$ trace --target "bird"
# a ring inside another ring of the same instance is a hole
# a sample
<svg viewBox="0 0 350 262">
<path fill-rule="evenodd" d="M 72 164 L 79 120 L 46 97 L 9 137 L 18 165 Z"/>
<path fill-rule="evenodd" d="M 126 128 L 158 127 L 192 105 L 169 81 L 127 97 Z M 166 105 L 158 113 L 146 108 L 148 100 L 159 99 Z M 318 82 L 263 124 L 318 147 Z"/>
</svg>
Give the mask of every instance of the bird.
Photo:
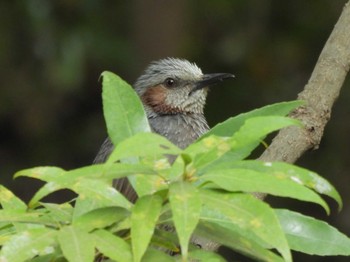
<svg viewBox="0 0 350 262">
<path fill-rule="evenodd" d="M 223 81 L 234 77 L 234 75 L 229 73 L 225 73 L 203 74 L 201 69 L 195 64 L 185 59 L 170 57 L 151 62 L 141 75 L 136 81 L 133 86 L 143 105 L 152 131 L 165 137 L 180 148 L 184 149 L 200 137 L 210 129 L 204 115 L 204 109 L 209 87 Z M 126 178 L 122 178 L 114 181 L 114 187 L 132 202 L 136 201 L 137 195 Z M 115 147 L 108 137 L 103 143 L 99 151 L 94 160 L 95 164 L 105 162 Z M 198 238 L 194 243 L 198 246 L 209 245 Z M 203 247 L 207 250 L 211 249 Z"/>
</svg>

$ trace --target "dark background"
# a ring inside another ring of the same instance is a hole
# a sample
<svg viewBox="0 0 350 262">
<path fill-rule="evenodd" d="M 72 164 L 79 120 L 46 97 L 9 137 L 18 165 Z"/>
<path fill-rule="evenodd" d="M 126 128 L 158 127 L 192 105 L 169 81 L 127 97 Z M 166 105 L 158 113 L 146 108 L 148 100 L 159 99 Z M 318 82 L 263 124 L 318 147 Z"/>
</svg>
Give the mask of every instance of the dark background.
<svg viewBox="0 0 350 262">
<path fill-rule="evenodd" d="M 0 181 L 22 198 L 28 200 L 39 185 L 36 181 L 22 178 L 13 181 L 12 176 L 17 170 L 42 165 L 54 165 L 69 169 L 90 164 L 106 134 L 101 105 L 101 88 L 98 82 L 99 75 L 105 70 L 113 71 L 132 84 L 150 61 L 168 56 L 185 58 L 198 64 L 205 73 L 230 72 L 236 75 L 236 79 L 215 87 L 210 92 L 206 109 L 206 115 L 211 126 L 233 115 L 272 103 L 294 99 L 307 82 L 322 48 L 339 16 L 346 1 L 334 0 L 311 1 L 307 0 L 284 1 L 276 0 L 218 0 L 214 1 L 192 0 L 148 0 L 127 1 L 67 0 L 54 1 L 42 0 L 0 0 Z M 295 201 L 270 198 L 270 203 L 278 207 L 285 207 L 312 215 L 327 221 L 350 236 L 350 167 L 349 144 L 350 124 L 349 113 L 350 84 L 348 79 L 336 104 L 319 149 L 305 154 L 298 164 L 315 171 L 328 179 L 338 189 L 344 200 L 344 209 L 338 214 L 334 201 L 329 200 L 333 211 L 330 217 L 326 216 L 320 207 Z M 295 261 L 349 261 L 345 258 L 303 257 L 295 253 Z"/>
</svg>

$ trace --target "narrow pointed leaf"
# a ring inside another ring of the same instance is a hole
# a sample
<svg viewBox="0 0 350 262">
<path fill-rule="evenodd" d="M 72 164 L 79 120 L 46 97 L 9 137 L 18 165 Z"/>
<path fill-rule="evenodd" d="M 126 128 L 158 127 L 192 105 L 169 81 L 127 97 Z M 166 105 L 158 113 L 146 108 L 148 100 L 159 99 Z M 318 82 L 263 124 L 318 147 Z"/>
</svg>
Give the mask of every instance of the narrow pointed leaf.
<svg viewBox="0 0 350 262">
<path fill-rule="evenodd" d="M 126 139 L 119 144 L 111 154 L 107 162 L 108 163 L 112 163 L 122 159 L 126 159 L 132 157 L 147 157 L 156 158 L 162 155 L 169 154 L 175 155 L 180 154 L 181 150 L 164 137 L 159 135 L 155 133 L 139 133 L 127 139 Z"/>
<path fill-rule="evenodd" d="M 159 196 L 155 195 L 149 195 L 141 197 L 137 200 L 132 210 L 131 219 L 131 229 L 132 249 L 135 262 L 139 262 L 144 254 L 149 244 L 155 229 L 156 223 L 160 214 L 162 205 L 162 200 Z"/>
<path fill-rule="evenodd" d="M 204 204 L 207 208 L 219 213 L 233 224 L 233 228 L 236 227 L 244 229 L 248 237 L 255 234 L 259 238 L 273 247 L 276 248 L 286 261 L 291 261 L 291 256 L 287 241 L 277 218 L 273 210 L 265 203 L 248 194 L 232 193 L 220 193 L 210 190 L 203 190 L 200 191 L 202 200 Z"/>
<path fill-rule="evenodd" d="M 274 176 L 273 174 L 265 173 L 247 169 L 219 169 L 219 170 L 206 173 L 200 178 L 206 181 L 211 181 L 223 189 L 233 192 L 254 192 L 267 193 L 273 195 L 293 198 L 305 201 L 316 203 L 320 205 L 329 213 L 329 208 L 327 204 L 320 196 L 310 189 L 284 176 Z"/>
<path fill-rule="evenodd" d="M 49 212 L 49 216 L 55 221 L 59 223 L 67 223 L 67 224 L 71 222 L 74 208 L 68 203 L 59 204 L 51 203 L 40 203 L 42 206 L 46 208 Z"/>
<path fill-rule="evenodd" d="M 295 100 L 297 101 L 283 102 L 270 105 L 245 113 L 240 114 L 234 117 L 232 117 L 223 122 L 218 124 L 201 137 L 200 140 L 211 135 L 221 136 L 226 137 L 230 137 L 236 132 L 237 132 L 247 119 L 259 116 L 285 116 L 294 109 L 304 104 L 304 102 L 299 100 Z"/>
<path fill-rule="evenodd" d="M 48 215 L 43 215 L 42 213 L 38 212 L 24 212 L 21 210 L 0 210 L 0 223 L 12 223 L 19 222 L 24 224 L 25 225 L 24 223 L 28 223 L 40 225 L 46 225 L 54 227 L 57 225 L 56 221 L 53 219 Z"/>
<path fill-rule="evenodd" d="M 94 249 L 95 244 L 94 241 L 90 235 L 84 231 L 80 229 L 76 228 L 72 226 L 68 226 L 63 228 L 62 228 L 58 234 L 58 241 L 65 257 L 69 262 L 92 262 L 94 259 L 95 250 Z"/>
<path fill-rule="evenodd" d="M 228 138 L 222 137 L 218 137 L 213 135 L 205 138 L 192 144 L 184 150 L 184 153 L 190 155 L 193 159 L 193 166 L 197 168 L 202 168 L 207 165 L 216 160 L 222 156 L 227 152 L 233 148 Z"/>
<path fill-rule="evenodd" d="M 330 256 L 336 256 L 341 255 L 346 256 L 350 256 L 350 238 L 325 222 L 292 211 L 281 209 L 276 209 L 275 211 L 285 233 L 291 249 L 311 255 Z"/>
<path fill-rule="evenodd" d="M 91 235 L 94 239 L 96 244 L 96 248 L 104 255 L 116 261 L 124 262 L 128 262 L 132 261 L 132 257 L 131 248 L 129 244 L 126 241 L 119 237 L 106 230 L 98 230 L 91 233 Z"/>
<path fill-rule="evenodd" d="M 159 176 L 141 175 L 137 175 L 135 176 L 129 176 L 128 178 L 131 182 L 136 192 L 139 197 L 155 193 L 156 192 L 165 189 L 167 189 L 168 185 L 166 180 L 163 177 Z"/>
<path fill-rule="evenodd" d="M 144 262 L 172 262 L 179 261 L 174 259 L 174 258 L 159 250 L 153 249 L 148 249 L 143 257 L 141 261 Z"/>
<path fill-rule="evenodd" d="M 154 174 L 155 172 L 150 168 L 144 165 L 138 164 L 115 163 L 103 164 L 87 166 L 67 171 L 50 167 L 42 167 L 26 170 L 17 174 L 22 175 L 34 176 L 39 179 L 48 182 L 38 190 L 29 202 L 29 206 L 35 206 L 43 198 L 52 193 L 62 189 L 69 189 L 74 191 L 73 185 L 81 178 L 92 178 L 104 181 L 110 182 L 114 179 L 121 178 L 133 174 Z"/>
<path fill-rule="evenodd" d="M 116 145 L 123 140 L 140 132 L 150 132 L 151 130 L 148 123 L 147 117 L 142 104 L 138 96 L 131 86 L 124 81 L 118 76 L 110 72 L 106 71 L 102 73 L 103 80 L 102 81 L 103 90 L 102 94 L 104 114 L 107 126 L 108 133 L 114 145 Z"/>
<path fill-rule="evenodd" d="M 49 254 L 54 252 L 54 247 L 53 247 L 57 231 L 44 228 L 34 228 L 15 235 L 8 241 L 3 245 L 0 254 L 0 261 L 4 261 L 19 262 L 27 261 L 32 258 L 38 255 Z"/>
<path fill-rule="evenodd" d="M 288 126 L 295 125 L 299 125 L 300 127 L 300 123 L 298 120 L 290 118 L 278 116 L 262 116 L 258 117 L 251 118 L 246 120 L 242 127 L 232 136 L 233 148 L 238 147 L 237 148 L 253 143 L 262 139 L 267 135 L 272 132 Z"/>
<path fill-rule="evenodd" d="M 230 138 L 213 136 L 215 135 L 208 136 L 194 143 L 184 150 L 185 153 L 193 156 L 193 165 L 198 169 L 202 169 L 209 165 L 218 161 L 222 158 L 231 160 L 231 161 L 243 159 L 251 154 L 252 151 L 259 145 L 266 135 L 272 132 L 291 125 L 301 125 L 297 120 L 285 117 L 275 116 L 261 116 L 248 119 L 245 122 L 235 134 Z"/>
<path fill-rule="evenodd" d="M 2 185 L 0 185 L 0 203 L 3 209 L 8 210 L 8 209 L 15 210 L 20 210 L 25 211 L 27 208 L 26 204 L 12 193 L 12 192 Z"/>
<path fill-rule="evenodd" d="M 38 204 L 40 200 L 48 195 L 61 189 L 63 188 L 58 184 L 54 182 L 49 182 L 45 184 L 34 194 L 34 195 L 31 199 L 28 204 L 29 207 L 34 207 Z"/>
<path fill-rule="evenodd" d="M 318 193 L 326 195 L 334 199 L 339 205 L 340 210 L 342 206 L 342 201 L 340 196 L 336 189 L 325 179 L 316 173 L 306 169 L 290 164 L 282 162 L 266 162 L 254 160 L 249 160 L 232 162 L 227 159 L 223 161 L 218 161 L 207 167 L 203 172 L 208 172 L 231 168 L 235 168 L 248 169 L 270 174 L 278 178 L 284 179 L 288 179 L 297 183 L 304 186 L 312 189 Z"/>
<path fill-rule="evenodd" d="M 108 226 L 118 222 L 127 216 L 129 213 L 127 210 L 119 207 L 107 207 L 103 208 L 95 209 L 79 217 L 73 221 L 73 226 L 79 227 L 80 228 L 87 232 L 92 231 L 90 230 L 104 228 Z"/>
<path fill-rule="evenodd" d="M 221 244 L 249 257 L 253 258 L 259 261 L 263 261 L 280 262 L 284 261 L 281 257 L 272 252 L 262 245 L 261 245 L 256 241 L 258 237 L 254 236 L 250 238 L 247 235 L 246 231 L 240 229 L 236 227 L 232 227 L 232 223 L 220 214 L 216 214 L 215 212 L 207 210 L 207 208 L 203 207 L 203 211 L 201 215 L 201 222 L 197 228 L 196 233 L 210 240 Z"/>
<path fill-rule="evenodd" d="M 72 188 L 75 192 L 79 194 L 81 199 L 87 198 L 91 198 L 95 199 L 100 203 L 101 203 L 100 207 L 104 206 L 117 206 L 122 207 L 128 209 L 131 207 L 131 204 L 122 194 L 109 184 L 102 181 L 91 179 L 81 179 L 72 186 Z"/>
<path fill-rule="evenodd" d="M 191 236 L 199 220 L 201 208 L 202 203 L 197 190 L 194 186 L 187 182 L 177 182 L 170 185 L 169 192 L 169 196 L 170 204 L 172 212 L 173 220 L 179 240 L 181 248 L 182 256 L 187 260 L 187 256 L 189 241 Z"/>
<path fill-rule="evenodd" d="M 58 176 L 65 172 L 65 170 L 61 168 L 49 166 L 41 166 L 43 167 L 38 167 L 27 169 L 22 170 L 17 172 L 14 176 L 16 178 L 22 176 L 30 177 L 44 181 L 50 181 L 50 179 L 54 179 Z"/>
</svg>

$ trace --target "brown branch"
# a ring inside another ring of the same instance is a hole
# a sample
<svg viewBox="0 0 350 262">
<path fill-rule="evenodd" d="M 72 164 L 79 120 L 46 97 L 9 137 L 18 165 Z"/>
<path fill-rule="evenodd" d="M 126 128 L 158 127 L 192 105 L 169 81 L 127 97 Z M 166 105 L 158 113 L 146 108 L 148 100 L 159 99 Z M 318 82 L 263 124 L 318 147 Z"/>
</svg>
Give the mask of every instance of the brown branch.
<svg viewBox="0 0 350 262">
<path fill-rule="evenodd" d="M 298 99 L 304 100 L 306 104 L 292 112 L 291 117 L 298 119 L 304 124 L 304 128 L 292 127 L 286 128 L 280 131 L 271 144 L 258 159 L 266 161 L 281 161 L 293 163 L 303 155 L 308 150 L 313 149 L 317 149 L 321 140 L 325 126 L 330 118 L 332 107 L 338 96 L 350 66 L 350 0 L 344 7 L 341 15 L 321 53 L 309 81 L 302 92 L 298 95 Z"/>
</svg>

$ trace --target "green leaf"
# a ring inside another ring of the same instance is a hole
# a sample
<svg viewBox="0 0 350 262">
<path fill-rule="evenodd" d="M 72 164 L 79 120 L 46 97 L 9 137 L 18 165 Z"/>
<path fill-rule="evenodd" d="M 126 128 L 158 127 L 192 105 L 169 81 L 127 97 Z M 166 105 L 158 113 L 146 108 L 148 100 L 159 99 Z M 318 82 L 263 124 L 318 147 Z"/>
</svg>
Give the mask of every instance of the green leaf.
<svg viewBox="0 0 350 262">
<path fill-rule="evenodd" d="M 78 228 L 72 226 L 68 226 L 61 229 L 58 234 L 58 241 L 65 257 L 70 262 L 86 262 L 93 261 L 95 252 L 94 247 L 95 244 L 94 241 L 90 235 L 84 231 Z"/>
<path fill-rule="evenodd" d="M 14 210 L 18 210 L 25 211 L 27 208 L 26 204 L 12 193 L 12 192 L 2 185 L 0 185 L 0 203 L 3 209 L 7 210 L 9 209 Z"/>
<path fill-rule="evenodd" d="M 102 82 L 103 90 L 102 94 L 103 102 L 104 116 L 106 121 L 108 133 L 114 145 L 118 144 L 125 139 L 134 135 L 140 132 L 151 132 L 147 117 L 142 104 L 138 96 L 131 86 L 124 81 L 118 76 L 110 72 L 106 71 L 102 73 L 103 80 Z"/>
<path fill-rule="evenodd" d="M 151 246 L 155 246 L 160 250 L 164 250 L 171 251 L 175 253 L 179 253 L 180 251 L 178 239 L 176 235 L 172 230 L 168 231 L 168 230 L 170 226 L 169 224 L 163 224 L 157 227 L 151 240 Z"/>
<path fill-rule="evenodd" d="M 161 251 L 154 249 L 148 249 L 143 257 L 141 261 L 144 262 L 151 262 L 149 261 L 156 262 L 174 262 L 179 260 L 176 260 L 172 257 L 168 255 Z"/>
<path fill-rule="evenodd" d="M 329 208 L 327 204 L 318 194 L 304 186 L 292 180 L 285 176 L 275 176 L 269 173 L 259 172 L 247 169 L 233 169 L 220 169 L 213 171 L 209 171 L 200 177 L 205 181 L 210 181 L 219 186 L 221 188 L 233 192 L 241 191 L 246 192 L 254 192 L 267 193 L 273 195 L 293 198 L 305 201 L 316 203 L 320 205 L 329 213 Z"/>
<path fill-rule="evenodd" d="M 308 187 L 321 194 L 327 195 L 335 200 L 338 204 L 340 210 L 342 207 L 342 199 L 337 191 L 327 180 L 316 173 L 306 169 L 290 164 L 282 162 L 272 162 L 274 163 L 264 162 L 264 166 L 269 168 L 277 175 L 286 176 L 290 179 L 296 182 Z"/>
<path fill-rule="evenodd" d="M 193 160 L 193 166 L 197 168 L 201 168 L 207 165 L 215 160 L 219 158 L 227 152 L 232 149 L 232 146 L 229 139 L 224 137 L 210 136 L 192 144 L 184 150 L 184 153 L 192 156 Z"/>
<path fill-rule="evenodd" d="M 251 238 L 252 235 L 256 235 L 257 238 L 277 249 L 282 255 L 286 261 L 291 261 L 291 256 L 287 241 L 282 230 L 278 220 L 273 210 L 265 203 L 248 194 L 234 193 L 220 193 L 210 190 L 202 189 L 200 192 L 201 197 L 204 204 L 211 212 L 218 213 L 218 219 L 214 222 L 218 223 L 221 217 L 221 224 L 232 223 L 233 229 L 237 228 L 244 229 L 244 236 Z"/>
<path fill-rule="evenodd" d="M 226 137 L 208 136 L 194 143 L 184 150 L 184 153 L 191 155 L 193 159 L 193 164 L 195 168 L 200 169 L 205 168 L 205 167 L 222 159 L 234 161 L 243 159 L 248 156 L 261 142 L 265 136 L 272 132 L 291 125 L 301 125 L 297 120 L 285 117 L 275 116 L 263 116 L 247 119 L 245 122 L 236 133 L 235 132 L 231 138 Z"/>
<path fill-rule="evenodd" d="M 330 256 L 336 256 L 341 255 L 346 256 L 350 256 L 350 238 L 325 222 L 291 211 L 282 209 L 276 209 L 275 211 L 285 233 L 291 249 L 311 255 Z"/>
<path fill-rule="evenodd" d="M 54 253 L 47 255 L 39 256 L 31 259 L 30 262 L 67 262 L 67 260 L 63 257 L 61 252 L 59 250 Z"/>
<path fill-rule="evenodd" d="M 122 194 L 109 184 L 105 182 L 99 180 L 93 179 L 82 179 L 78 181 L 73 185 L 72 184 L 72 189 L 79 195 L 80 199 L 86 199 L 84 198 L 95 199 L 100 203 L 99 207 L 106 206 L 117 206 L 125 208 L 130 209 L 132 205 Z"/>
<path fill-rule="evenodd" d="M 231 137 L 234 133 L 238 131 L 245 122 L 246 120 L 254 117 L 263 116 L 284 116 L 294 109 L 304 104 L 304 102 L 299 100 L 294 101 L 277 103 L 272 105 L 266 106 L 249 112 L 240 114 L 234 117 L 232 117 L 223 122 L 218 124 L 215 126 L 200 138 L 201 139 L 205 138 L 211 135 L 226 137 Z"/>
<path fill-rule="evenodd" d="M 131 219 L 131 230 L 132 248 L 135 262 L 140 262 L 149 244 L 155 229 L 156 223 L 160 214 L 161 209 L 162 205 L 162 200 L 159 196 L 155 195 L 150 195 L 141 197 L 137 200 L 132 210 Z"/>
<path fill-rule="evenodd" d="M 44 228 L 34 228 L 19 233 L 15 235 L 8 241 L 3 245 L 0 254 L 0 261 L 4 261 L 19 262 L 26 261 L 38 255 L 43 255 L 53 253 L 54 249 L 53 245 L 55 241 L 55 237 L 57 233 L 57 231 Z"/>
<path fill-rule="evenodd" d="M 48 166 L 44 166 L 42 167 L 38 167 L 22 170 L 18 172 L 13 176 L 16 178 L 22 176 L 30 177 L 44 181 L 55 181 L 61 177 L 66 171 L 64 169 L 56 167 Z M 28 206 L 33 207 L 37 205 L 40 200 L 41 199 L 49 194 L 63 188 L 54 182 L 51 182 L 46 184 L 43 187 L 38 190 L 29 202 Z"/>
<path fill-rule="evenodd" d="M 181 252 L 184 259 L 187 259 L 189 241 L 192 234 L 199 220 L 202 203 L 197 190 L 194 186 L 187 182 L 177 182 L 170 185 L 169 190 L 169 199 L 174 223 L 179 240 L 181 248 Z"/>
<path fill-rule="evenodd" d="M 108 163 L 112 163 L 118 160 L 126 159 L 132 157 L 146 157 L 157 158 L 162 155 L 169 154 L 176 155 L 182 152 L 181 150 L 164 137 L 159 135 L 155 133 L 139 133 L 119 143 L 111 154 L 107 162 Z"/>
<path fill-rule="evenodd" d="M 40 167 L 36 167 L 19 171 L 15 173 L 14 177 L 16 178 L 22 176 L 30 177 L 33 178 L 45 181 L 49 181 L 51 179 L 49 178 L 54 179 L 58 176 L 65 172 L 65 170 L 61 168 L 49 166 L 44 166 Z"/>
<path fill-rule="evenodd" d="M 74 208 L 68 203 L 59 204 L 49 203 L 41 203 L 41 205 L 47 209 L 50 212 L 49 215 L 53 220 L 59 223 L 65 223 L 67 224 L 71 222 Z"/>
<path fill-rule="evenodd" d="M 100 208 L 111 207 L 110 203 L 107 203 L 107 201 L 100 201 L 99 199 L 95 199 L 94 197 L 85 196 L 85 194 L 82 199 L 79 195 L 76 199 L 73 214 L 73 220 L 77 219 L 79 217 L 89 212 Z"/>
<path fill-rule="evenodd" d="M 160 176 L 144 175 L 137 175 L 135 176 L 129 176 L 128 178 L 131 182 L 138 196 L 140 197 L 154 193 L 161 190 L 167 189 L 168 185 L 166 180 Z"/>
<path fill-rule="evenodd" d="M 37 191 L 36 192 L 29 202 L 28 205 L 30 208 L 33 208 L 38 205 L 39 201 L 43 198 L 52 193 L 61 189 L 63 188 L 55 182 L 49 182 L 45 184 Z"/>
<path fill-rule="evenodd" d="M 56 221 L 47 215 L 43 215 L 42 213 L 38 212 L 25 213 L 21 210 L 0 210 L 0 222 L 9 223 L 19 222 L 25 224 L 30 224 L 45 225 L 49 226 L 54 227 L 57 225 Z"/>
<path fill-rule="evenodd" d="M 54 192 L 66 188 L 74 191 L 73 187 L 77 181 L 78 181 L 82 178 L 92 178 L 110 182 L 114 179 L 121 178 L 133 174 L 154 174 L 155 172 L 150 168 L 144 165 L 138 164 L 114 163 L 107 164 L 103 164 L 87 166 L 67 171 L 53 167 L 40 167 L 26 170 L 23 173 L 19 172 L 20 175 L 34 176 L 39 179 L 48 182 L 38 190 L 29 202 L 30 207 L 36 206 L 41 199 Z"/>
<path fill-rule="evenodd" d="M 108 181 L 124 177 L 135 174 L 153 175 L 156 174 L 155 170 L 143 164 L 139 164 L 133 163 L 135 164 L 119 163 L 114 163 L 112 164 L 104 164 L 104 170 L 101 176 L 102 178 L 106 178 Z"/>
<path fill-rule="evenodd" d="M 229 222 L 223 217 L 210 210 L 203 208 L 203 210 L 208 212 L 202 212 L 201 217 L 201 221 L 198 226 L 195 233 L 214 242 L 219 243 L 249 257 L 253 258 L 259 261 L 263 261 L 280 262 L 284 261 L 281 257 L 270 251 L 257 243 L 258 236 L 254 236 L 251 238 L 247 237 L 247 232 L 239 229 L 235 227 L 233 228 Z"/>
<path fill-rule="evenodd" d="M 93 229 L 97 229 L 104 228 L 108 226 L 118 222 L 126 217 L 129 213 L 128 211 L 122 208 L 118 207 L 105 207 L 103 208 L 95 209 L 80 216 L 73 221 L 73 226 L 75 226 L 82 229 L 87 232 L 89 232 L 93 230 Z"/>
<path fill-rule="evenodd" d="M 123 262 L 128 262 L 132 261 L 132 257 L 131 248 L 129 244 L 121 238 L 117 236 L 106 230 L 99 230 L 95 231 L 89 235 L 94 238 L 96 244 L 96 248 L 103 254 L 113 260 Z"/>
<path fill-rule="evenodd" d="M 301 126 L 298 120 L 286 117 L 276 116 L 262 116 L 258 117 L 251 118 L 246 120 L 242 127 L 232 136 L 233 149 L 242 147 L 261 140 L 267 135 L 272 132 L 288 126 L 295 125 Z"/>
<path fill-rule="evenodd" d="M 327 180 L 320 176 L 316 173 L 306 169 L 290 164 L 282 162 L 265 162 L 256 160 L 234 161 L 230 161 L 226 158 L 225 160 L 214 163 L 206 168 L 203 172 L 209 172 L 216 171 L 224 169 L 233 168 L 248 169 L 270 174 L 278 178 L 283 179 L 288 179 L 294 182 L 312 189 L 317 192 L 328 196 L 334 199 L 339 204 L 339 208 L 343 207 L 341 198 L 339 194 L 336 190 Z"/>
</svg>

